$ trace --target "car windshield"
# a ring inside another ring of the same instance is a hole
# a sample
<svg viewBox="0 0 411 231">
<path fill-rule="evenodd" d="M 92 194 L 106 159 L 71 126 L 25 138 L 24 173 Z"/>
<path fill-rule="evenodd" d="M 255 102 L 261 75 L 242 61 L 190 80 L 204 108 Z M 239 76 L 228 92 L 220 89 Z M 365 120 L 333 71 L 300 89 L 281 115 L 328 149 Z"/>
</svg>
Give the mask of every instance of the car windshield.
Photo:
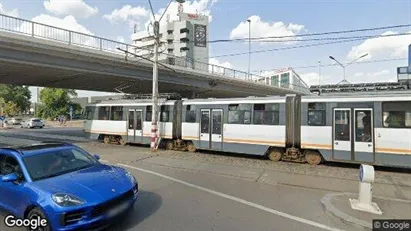
<svg viewBox="0 0 411 231">
<path fill-rule="evenodd" d="M 84 151 L 80 149 L 74 148 L 70 148 L 72 149 L 67 149 L 49 152 L 42 154 L 35 155 L 26 157 L 23 158 L 27 169 L 33 181 L 41 180 L 65 174 L 83 169 L 88 168 L 99 163 L 91 155 Z"/>
</svg>

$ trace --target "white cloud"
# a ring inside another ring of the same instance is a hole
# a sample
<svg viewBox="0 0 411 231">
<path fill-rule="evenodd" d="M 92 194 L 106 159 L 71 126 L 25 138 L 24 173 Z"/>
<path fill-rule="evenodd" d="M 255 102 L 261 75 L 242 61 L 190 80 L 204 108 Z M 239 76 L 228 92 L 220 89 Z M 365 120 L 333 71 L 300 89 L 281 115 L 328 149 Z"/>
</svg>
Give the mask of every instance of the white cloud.
<svg viewBox="0 0 411 231">
<path fill-rule="evenodd" d="M 95 7 L 94 8 L 87 4 L 82 0 L 45 0 L 44 2 L 44 6 L 46 10 L 54 14 L 62 16 L 71 15 L 72 15 L 78 18 L 82 17 L 87 18 L 98 13 L 98 9 L 99 8 Z"/>
<path fill-rule="evenodd" d="M 364 60 L 373 58 L 374 57 L 383 57 L 387 58 L 387 56 L 393 58 L 399 57 L 401 58 L 407 56 L 407 50 L 411 40 L 411 35 L 401 35 L 403 36 L 384 37 L 368 39 L 361 43 L 360 45 L 352 47 L 350 51 L 346 57 L 351 60 L 357 58 L 366 53 L 370 54 L 364 58 Z M 395 35 L 399 33 L 397 32 L 391 31 L 387 31 L 381 35 Z"/>
<path fill-rule="evenodd" d="M 248 18 L 251 22 L 251 26 L 247 21 L 240 22 L 238 26 L 231 31 L 230 35 L 230 39 L 240 39 L 249 37 L 249 27 L 251 27 L 251 37 L 267 37 L 290 36 L 295 36 L 304 29 L 304 25 L 289 23 L 288 25 L 283 22 L 271 22 L 263 21 L 259 16 L 255 15 Z M 288 37 L 286 38 L 268 39 L 264 39 L 264 41 L 273 41 L 284 40 L 291 41 L 296 39 L 293 37 Z"/>
<path fill-rule="evenodd" d="M 120 36 L 117 36 L 117 41 L 122 43 L 126 42 L 125 41 L 124 37 Z"/>
<path fill-rule="evenodd" d="M 209 65 L 209 72 L 217 73 L 222 74 L 224 72 L 224 68 L 233 69 L 233 65 L 229 62 L 221 62 L 215 58 L 210 58 L 209 61 L 210 67 Z M 213 67 L 210 65 L 216 65 Z"/>
<path fill-rule="evenodd" d="M 386 70 L 380 70 L 380 71 L 364 73 L 365 72 L 357 72 L 351 77 L 347 78 L 348 81 L 354 83 L 364 83 L 383 82 L 392 82 L 397 81 L 397 79 L 395 75 L 391 75 L 391 73 L 389 70 L 385 69 Z"/>
<path fill-rule="evenodd" d="M 0 13 L 3 14 L 15 17 L 18 17 L 19 16 L 18 9 L 14 9 L 10 11 L 6 11 L 3 7 L 3 6 L 0 2 Z"/>
<path fill-rule="evenodd" d="M 70 15 L 63 18 L 59 18 L 48 15 L 42 14 L 41 15 L 35 16 L 32 20 L 32 21 L 61 28 L 87 34 L 93 35 L 93 33 L 85 27 L 77 22 L 76 18 L 75 17 Z M 36 27 L 35 29 L 42 33 L 48 33 L 45 27 Z M 24 24 L 20 27 L 24 28 Z M 51 34 L 54 31 L 50 31 Z M 56 32 L 55 30 L 54 33 Z"/>
<path fill-rule="evenodd" d="M 126 22 L 128 23 L 130 27 L 132 27 L 136 24 L 137 26 L 141 26 L 143 22 L 145 22 L 149 16 L 150 12 L 143 7 L 139 6 L 135 7 L 133 7 L 130 5 L 124 5 L 123 7 L 119 9 L 115 9 L 109 14 L 104 15 L 103 18 L 107 19 L 109 22 L 114 24 Z"/>
<path fill-rule="evenodd" d="M 195 1 L 186 1 L 183 5 L 185 13 L 200 13 L 204 15 L 209 17 L 209 22 L 212 22 L 211 7 L 219 0 L 197 0 Z M 179 2 L 173 1 L 170 5 L 162 19 L 160 23 L 160 30 L 163 34 L 166 28 L 167 18 L 171 21 L 178 20 L 178 10 Z M 140 30 L 131 36 L 132 41 L 136 37 L 148 36 L 147 27 L 148 29 L 149 24 L 153 21 L 153 17 L 151 11 L 147 10 L 149 13 L 145 20 L 136 24 L 140 27 L 136 29 Z M 158 21 L 165 10 L 166 9 L 161 7 L 155 15 L 155 17 Z M 152 31 L 152 27 L 150 27 L 150 31 Z"/>
</svg>

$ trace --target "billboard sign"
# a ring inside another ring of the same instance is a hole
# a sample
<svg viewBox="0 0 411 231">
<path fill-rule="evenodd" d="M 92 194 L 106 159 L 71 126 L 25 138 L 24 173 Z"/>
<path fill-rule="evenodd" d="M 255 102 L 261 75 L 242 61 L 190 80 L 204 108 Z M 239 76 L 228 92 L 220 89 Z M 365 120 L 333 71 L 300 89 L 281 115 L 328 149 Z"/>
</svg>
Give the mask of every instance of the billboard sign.
<svg viewBox="0 0 411 231">
<path fill-rule="evenodd" d="M 207 34 L 206 25 L 202 25 L 196 24 L 194 26 L 194 46 L 201 47 L 206 47 L 207 45 Z"/>
</svg>

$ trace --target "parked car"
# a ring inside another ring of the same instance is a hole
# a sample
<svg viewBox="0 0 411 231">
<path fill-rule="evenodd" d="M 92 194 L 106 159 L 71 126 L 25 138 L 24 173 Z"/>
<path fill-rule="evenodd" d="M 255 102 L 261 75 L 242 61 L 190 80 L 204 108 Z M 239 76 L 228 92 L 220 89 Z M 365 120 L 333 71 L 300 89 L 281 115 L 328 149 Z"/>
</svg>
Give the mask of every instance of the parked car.
<svg viewBox="0 0 411 231">
<path fill-rule="evenodd" d="M 75 145 L 62 143 L 39 143 L 41 144 L 8 148 L 0 148 L 0 207 L 16 217 L 16 219 L 33 218 L 45 219 L 48 226 L 39 230 L 93 230 L 107 227 L 117 218 L 122 217 L 132 210 L 137 199 L 139 190 L 137 181 L 131 173 L 120 167 L 107 165 L 100 163 L 98 155 L 92 155 Z"/>
<path fill-rule="evenodd" d="M 21 122 L 21 128 L 34 128 L 38 127 L 39 128 L 43 128 L 45 126 L 45 122 L 43 120 L 36 118 L 31 118 L 31 119 L 24 121 Z"/>
<path fill-rule="evenodd" d="M 22 119 L 20 118 L 12 118 L 9 120 L 7 120 L 7 124 L 14 125 L 20 125 L 22 121 Z"/>
</svg>

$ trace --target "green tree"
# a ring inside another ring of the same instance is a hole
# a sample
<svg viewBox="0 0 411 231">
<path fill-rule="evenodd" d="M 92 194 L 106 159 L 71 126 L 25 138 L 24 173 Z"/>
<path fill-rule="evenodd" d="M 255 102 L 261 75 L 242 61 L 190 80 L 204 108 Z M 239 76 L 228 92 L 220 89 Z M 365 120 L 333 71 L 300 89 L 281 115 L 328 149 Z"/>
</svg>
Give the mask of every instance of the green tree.
<svg viewBox="0 0 411 231">
<path fill-rule="evenodd" d="M 36 116 L 48 119 L 54 118 L 60 115 L 68 115 L 70 104 L 71 106 L 70 96 L 77 96 L 77 93 L 72 89 L 48 88 L 43 88 L 40 93 L 40 99 L 41 103 L 38 107 L 37 111 Z"/>
<path fill-rule="evenodd" d="M 25 112 L 29 110 L 30 108 L 31 103 L 30 101 L 31 97 L 31 93 L 28 87 L 29 86 L 20 86 L 10 85 L 0 84 L 0 98 L 2 98 L 7 102 L 12 102 L 16 104 L 19 112 Z"/>
<path fill-rule="evenodd" d="M 11 101 L 10 101 L 6 103 L 5 112 L 6 115 L 9 116 L 15 116 L 19 114 L 19 109 L 16 103 Z"/>
</svg>

